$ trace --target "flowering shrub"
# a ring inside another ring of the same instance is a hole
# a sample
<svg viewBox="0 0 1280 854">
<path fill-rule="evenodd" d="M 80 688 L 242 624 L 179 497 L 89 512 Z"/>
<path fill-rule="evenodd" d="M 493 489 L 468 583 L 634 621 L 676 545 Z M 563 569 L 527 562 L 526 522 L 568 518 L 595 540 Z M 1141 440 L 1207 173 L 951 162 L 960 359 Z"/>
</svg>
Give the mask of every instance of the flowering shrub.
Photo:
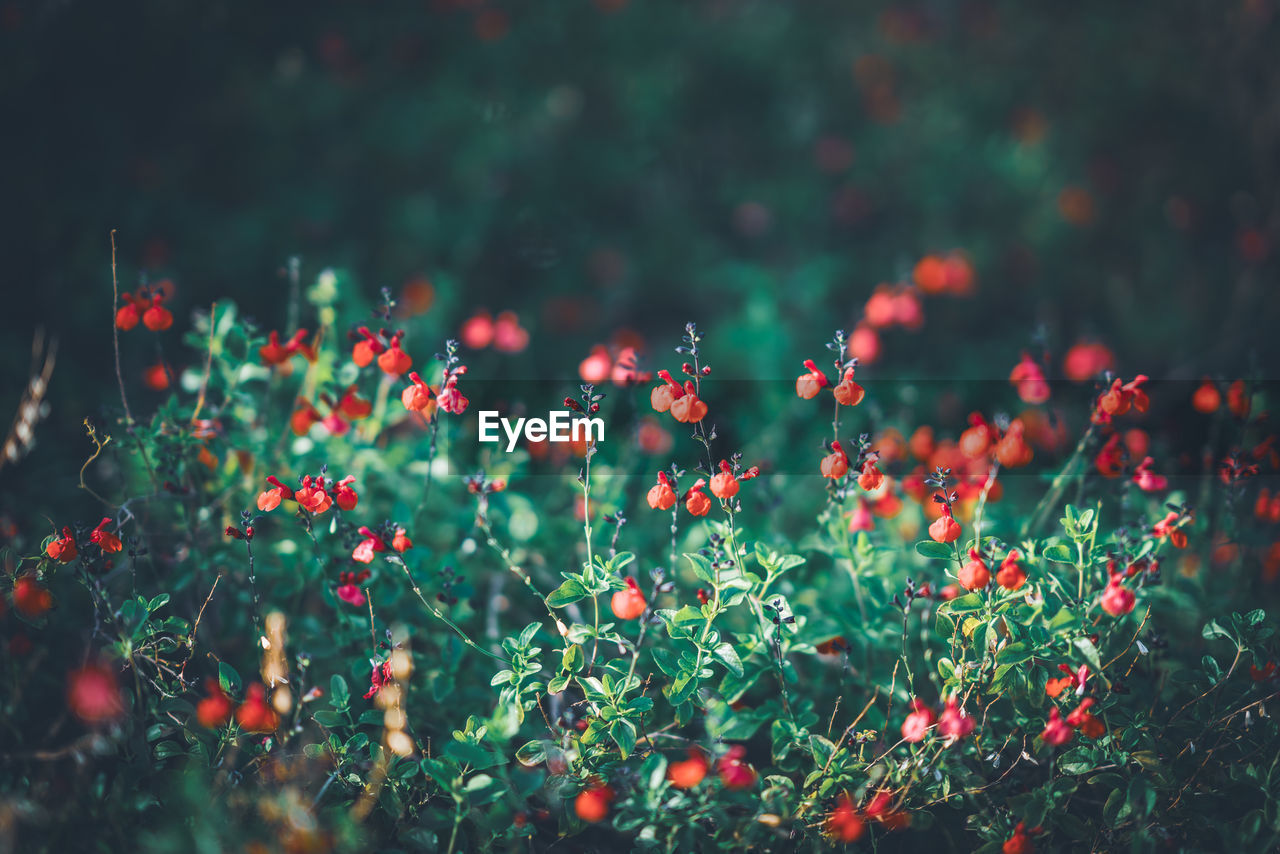
<svg viewBox="0 0 1280 854">
<path fill-rule="evenodd" d="M 880 331 L 921 328 L 926 297 L 972 295 L 975 275 L 962 254 L 920 260 L 911 282 L 875 290 L 852 330 L 797 355 L 795 382 L 740 384 L 691 322 L 673 347 L 598 347 L 578 365 L 581 381 L 521 384 L 510 360 L 536 342 L 512 313 L 458 319 L 458 340 L 430 341 L 388 295 L 370 314 L 343 280 L 326 271 L 308 292 L 307 329 L 262 330 L 224 303 L 196 316 L 186 335 L 190 366 L 157 362 L 166 397 L 144 415 L 138 384 L 121 375 L 121 411 L 89 429 L 83 505 L 9 537 L 0 621 L 6 643 L 1 830 L 26 850 L 78 847 L 91 820 L 100 846 L 193 850 L 811 850 L 844 845 L 996 850 L 1121 849 L 1265 850 L 1279 835 L 1276 638 L 1259 598 L 1280 571 L 1274 450 L 1259 386 L 1244 381 L 1183 387 L 1112 375 L 1113 355 L 1095 341 L 1068 351 L 1060 384 L 1048 359 L 1012 350 L 1003 408 L 950 421 L 875 373 L 891 357 Z M 527 439 L 513 453 L 475 442 L 475 410 L 488 406 L 604 418 L 608 437 L 559 444 Z M 151 334 L 173 351 L 172 286 L 123 295 L 115 315 L 120 348 Z M 1155 412 L 1212 423 L 1207 476 L 1150 426 Z"/>
</svg>

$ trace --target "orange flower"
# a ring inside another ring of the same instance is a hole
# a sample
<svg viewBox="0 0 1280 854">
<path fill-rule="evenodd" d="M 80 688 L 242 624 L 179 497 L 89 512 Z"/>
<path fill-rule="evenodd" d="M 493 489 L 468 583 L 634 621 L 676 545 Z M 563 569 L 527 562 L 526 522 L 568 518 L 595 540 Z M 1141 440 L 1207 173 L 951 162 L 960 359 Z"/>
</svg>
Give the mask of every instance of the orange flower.
<svg viewBox="0 0 1280 854">
<path fill-rule="evenodd" d="M 704 479 L 699 478 L 692 488 L 686 493 L 685 500 L 686 507 L 689 513 L 695 516 L 705 516 L 711 508 L 711 500 L 700 490 L 707 485 Z"/>
<path fill-rule="evenodd" d="M 232 713 L 232 702 L 222 690 L 218 682 L 210 678 L 206 683 L 207 696 L 199 701 L 196 707 L 196 716 L 201 725 L 210 729 L 215 729 L 221 727 L 229 720 Z"/>
<path fill-rule="evenodd" d="M 13 590 L 13 603 L 18 612 L 28 619 L 36 619 L 48 612 L 53 606 L 52 596 L 49 592 L 37 579 L 34 575 L 23 575 L 15 580 Z"/>
<path fill-rule="evenodd" d="M 814 362 L 810 359 L 804 361 L 805 367 L 809 369 L 807 373 L 800 375 L 796 381 L 796 392 L 799 397 L 808 400 L 816 396 L 822 388 L 828 386 L 828 380 Z"/>
<path fill-rule="evenodd" d="M 720 464 L 721 471 L 712 477 L 710 484 L 711 491 L 717 498 L 724 499 L 731 498 L 739 492 L 740 484 L 733 474 L 732 469 L 727 461 L 722 460 Z"/>
<path fill-rule="evenodd" d="M 386 348 L 378 338 L 366 327 L 362 326 L 356 331 L 364 338 L 353 345 L 352 360 L 357 366 L 362 368 L 371 364 L 375 357 L 385 352 Z"/>
<path fill-rule="evenodd" d="M 996 445 L 996 459 L 1007 468 L 1021 467 L 1030 463 L 1033 458 L 1033 451 L 1026 443 L 1024 439 L 1025 428 L 1021 420 L 1016 419 L 1011 422 L 1008 430 Z"/>
<path fill-rule="evenodd" d="M 943 514 L 929 526 L 929 534 L 934 541 L 946 544 L 951 543 L 960 537 L 962 529 L 959 523 L 953 518 L 950 507 L 942 504 Z"/>
<path fill-rule="evenodd" d="M 257 682 L 247 687 L 245 700 L 236 711 L 235 716 L 237 722 L 242 729 L 248 732 L 259 733 L 267 733 L 275 731 L 279 724 L 278 716 L 266 701 L 264 687 Z"/>
<path fill-rule="evenodd" d="M 398 376 L 410 370 L 412 363 L 411 357 L 401 349 L 400 342 L 402 338 L 402 333 L 397 332 L 392 338 L 388 349 L 376 358 L 380 369 L 385 373 L 392 376 Z"/>
<path fill-rule="evenodd" d="M 657 475 L 658 483 L 651 488 L 647 495 L 647 500 L 651 509 L 664 510 L 670 509 L 676 501 L 676 496 L 667 479 L 665 473 L 660 471 Z"/>
<path fill-rule="evenodd" d="M 429 419 L 434 413 L 436 405 L 436 396 L 434 390 L 423 381 L 417 372 L 410 372 L 409 377 L 412 384 L 402 392 L 401 400 L 406 409 L 412 412 L 420 412 Z"/>
<path fill-rule="evenodd" d="M 644 613 L 647 607 L 647 603 L 634 578 L 627 576 L 625 588 L 614 593 L 611 599 L 611 608 L 614 614 L 618 619 L 626 621 L 637 619 Z"/>
<path fill-rule="evenodd" d="M 832 390 L 835 398 L 840 405 L 856 406 L 864 399 L 865 389 L 853 380 L 855 370 L 852 366 L 845 370 L 840 382 Z"/>
<path fill-rule="evenodd" d="M 1193 394 L 1192 401 L 1193 408 L 1200 413 L 1209 414 L 1215 412 L 1221 405 L 1222 397 L 1215 383 L 1210 378 L 1205 377 L 1200 385 Z"/>
<path fill-rule="evenodd" d="M 991 577 L 990 571 L 976 550 L 969 549 L 969 561 L 964 564 L 959 571 L 958 578 L 961 585 L 968 591 L 983 589 L 990 583 Z"/>
<path fill-rule="evenodd" d="M 672 416 L 681 423 L 696 423 L 701 421 L 708 412 L 708 405 L 697 396 L 694 383 L 690 381 L 686 381 L 683 395 L 672 401 L 670 408 Z"/>
<path fill-rule="evenodd" d="M 1017 550 L 1011 550 L 1003 560 L 996 574 L 996 581 L 1002 588 L 1012 591 L 1020 589 L 1027 582 L 1027 574 L 1019 563 L 1020 555 Z"/>
<path fill-rule="evenodd" d="M 710 767 L 708 760 L 697 748 L 689 748 L 687 759 L 671 763 L 668 768 L 668 778 L 676 788 L 687 789 L 694 788 L 705 779 Z"/>
<path fill-rule="evenodd" d="M 831 445 L 832 452 L 821 460 L 820 465 L 821 474 L 825 477 L 833 479 L 841 478 L 847 473 L 849 466 L 849 460 L 838 441 L 833 441 Z"/>
</svg>

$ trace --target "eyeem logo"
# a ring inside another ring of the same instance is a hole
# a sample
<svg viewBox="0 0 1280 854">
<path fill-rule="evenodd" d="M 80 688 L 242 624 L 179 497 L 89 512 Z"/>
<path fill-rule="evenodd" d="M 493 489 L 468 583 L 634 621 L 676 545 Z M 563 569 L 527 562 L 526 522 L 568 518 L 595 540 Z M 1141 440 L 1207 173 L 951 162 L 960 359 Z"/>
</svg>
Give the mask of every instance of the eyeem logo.
<svg viewBox="0 0 1280 854">
<path fill-rule="evenodd" d="M 491 410 L 480 410 L 479 414 L 479 441 L 496 443 L 502 440 L 496 431 L 500 425 L 507 438 L 506 453 L 513 451 L 522 432 L 525 438 L 530 442 L 549 441 L 553 442 L 588 441 L 602 442 L 604 438 L 604 423 L 602 418 L 575 418 L 567 412 L 548 413 L 548 419 L 536 418 L 518 418 L 514 420 L 499 416 L 498 412 Z"/>
</svg>

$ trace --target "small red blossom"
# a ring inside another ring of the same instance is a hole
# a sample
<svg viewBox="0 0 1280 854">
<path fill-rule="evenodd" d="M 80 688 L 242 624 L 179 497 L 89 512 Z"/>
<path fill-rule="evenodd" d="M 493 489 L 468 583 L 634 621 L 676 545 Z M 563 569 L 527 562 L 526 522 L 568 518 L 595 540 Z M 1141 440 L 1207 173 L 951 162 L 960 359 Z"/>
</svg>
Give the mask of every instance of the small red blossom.
<svg viewBox="0 0 1280 854">
<path fill-rule="evenodd" d="M 82 721 L 90 725 L 108 722 L 123 716 L 124 705 L 115 674 L 104 662 L 91 663 L 69 675 L 67 692 L 68 704 L 74 714 Z"/>
<path fill-rule="evenodd" d="M 1123 577 L 1120 573 L 1112 576 L 1099 601 L 1100 607 L 1112 617 L 1120 617 L 1131 612 L 1134 608 L 1136 603 L 1136 597 L 1133 591 L 1123 586 Z"/>
<path fill-rule="evenodd" d="M 1053 707 L 1050 711 L 1049 719 L 1040 736 L 1045 743 L 1054 746 L 1059 746 L 1069 741 L 1073 734 L 1073 729 L 1067 722 L 1063 720 L 1057 707 Z"/>
<path fill-rule="evenodd" d="M 355 475 L 349 475 L 336 483 L 335 487 L 334 500 L 342 511 L 351 511 L 357 506 L 358 500 L 358 495 L 350 485 L 355 481 Z"/>
<path fill-rule="evenodd" d="M 384 552 L 388 550 L 388 546 L 381 537 L 366 526 L 359 527 L 359 533 L 365 538 L 353 550 L 352 557 L 355 561 L 367 564 L 372 562 L 376 552 Z"/>
<path fill-rule="evenodd" d="M 1050 388 L 1047 382 L 1042 367 L 1025 351 L 1020 362 L 1015 366 L 1010 375 L 1010 382 L 1014 385 L 1019 397 L 1023 402 L 1033 405 L 1045 403 L 1050 398 Z"/>
<path fill-rule="evenodd" d="M 1027 574 L 1019 562 L 1021 556 L 1017 550 L 1011 550 L 1002 562 L 996 574 L 996 581 L 1002 588 L 1012 591 L 1020 589 L 1027 582 Z"/>
<path fill-rule="evenodd" d="M 78 555 L 78 551 L 75 538 L 70 528 L 64 526 L 60 536 L 51 541 L 46 547 L 46 554 L 51 558 L 65 564 L 75 559 Z"/>
<path fill-rule="evenodd" d="M 690 748 L 687 753 L 688 759 L 671 763 L 668 768 L 667 776 L 673 786 L 683 789 L 693 788 L 702 782 L 710 769 L 710 765 L 704 754 L 696 748 Z"/>
<path fill-rule="evenodd" d="M 851 798 L 847 793 L 843 793 L 838 799 L 835 807 L 827 817 L 825 827 L 827 833 L 841 842 L 847 844 L 857 841 L 865 832 L 865 823 L 862 817 L 858 812 Z"/>
<path fill-rule="evenodd" d="M 849 459 L 838 441 L 832 441 L 831 446 L 831 452 L 820 461 L 820 471 L 822 476 L 833 479 L 842 478 L 849 470 Z"/>
<path fill-rule="evenodd" d="M 865 398 L 865 389 L 853 380 L 855 367 L 850 367 L 845 370 L 839 383 L 832 388 L 833 394 L 839 404 L 849 406 L 856 406 Z"/>
<path fill-rule="evenodd" d="M 961 526 L 953 517 L 949 506 L 943 505 L 942 515 L 929 526 L 929 535 L 936 542 L 947 544 L 951 543 L 960 537 L 962 530 Z"/>
<path fill-rule="evenodd" d="M 377 357 L 378 366 L 383 372 L 391 376 L 399 376 L 409 371 L 413 363 L 411 357 L 401 349 L 402 333 L 398 332 L 392 336 L 388 349 Z"/>
<path fill-rule="evenodd" d="M 278 729 L 279 717 L 267 702 L 264 685 L 255 683 L 247 687 L 245 699 L 236 710 L 235 717 L 241 729 L 254 733 L 268 733 Z"/>
<path fill-rule="evenodd" d="M 258 495 L 257 506 L 261 512 L 269 512 L 279 506 L 282 500 L 294 498 L 294 494 L 292 490 L 279 481 L 273 474 L 267 478 L 268 483 L 272 484 L 272 489 L 265 490 Z"/>
<path fill-rule="evenodd" d="M 813 359 L 804 360 L 804 366 L 809 370 L 796 379 L 796 392 L 799 397 L 807 400 L 817 396 L 821 389 L 826 387 L 829 383 L 825 375 L 817 366 Z"/>
<path fill-rule="evenodd" d="M 90 535 L 91 541 L 99 546 L 104 553 L 113 553 L 120 552 L 123 547 L 119 538 L 113 533 L 105 530 L 105 527 L 111 523 L 110 517 L 104 517 L 100 523 L 93 530 Z"/>
<path fill-rule="evenodd" d="M 641 617 L 647 608 L 647 602 L 635 579 L 631 577 L 625 578 L 626 586 L 623 590 L 616 591 L 611 598 L 611 608 L 614 614 L 618 619 L 628 621 Z"/>
<path fill-rule="evenodd" d="M 161 305 L 163 294 L 158 292 L 153 295 L 151 306 L 142 314 L 142 322 L 150 331 L 165 331 L 173 325 L 173 316 L 169 310 Z"/>
<path fill-rule="evenodd" d="M 391 545 L 392 549 L 398 553 L 402 553 L 412 548 L 413 544 L 412 540 L 408 537 L 405 529 L 401 527 L 397 527 L 394 534 Z"/>
<path fill-rule="evenodd" d="M 1149 492 L 1164 491 L 1168 486 L 1168 479 L 1151 471 L 1154 461 L 1152 457 L 1146 456 L 1138 466 L 1133 476 L 1133 480 L 1142 491 Z"/>
<path fill-rule="evenodd" d="M 51 594 L 34 575 L 22 575 L 15 580 L 12 594 L 14 607 L 21 614 L 28 619 L 37 619 L 53 608 L 53 599 Z"/>
<path fill-rule="evenodd" d="M 901 728 L 901 733 L 904 740 L 913 743 L 922 741 L 926 736 L 929 729 L 935 723 L 936 717 L 932 709 L 920 699 L 916 698 L 912 700 L 911 707 L 912 711 L 905 718 Z"/>
<path fill-rule="evenodd" d="M 711 500 L 701 491 L 706 485 L 705 480 L 699 478 L 685 495 L 685 502 L 686 508 L 691 515 L 698 516 L 705 516 L 711 508 Z"/>
<path fill-rule="evenodd" d="M 371 686 L 364 696 L 364 700 L 372 698 L 385 686 L 394 682 L 394 676 L 390 659 L 385 661 L 373 663 L 371 674 Z"/>
<path fill-rule="evenodd" d="M 201 725 L 210 729 L 215 729 L 225 725 L 230 718 L 233 710 L 233 703 L 221 688 L 217 680 L 209 678 L 206 682 L 206 696 L 200 700 L 196 707 L 196 717 Z"/>
<path fill-rule="evenodd" d="M 647 502 L 652 509 L 661 510 L 668 510 L 675 504 L 677 497 L 668 480 L 665 472 L 659 471 L 657 475 L 657 483 L 647 492 Z"/>
<path fill-rule="evenodd" d="M 355 607 L 361 607 L 367 602 L 363 589 L 359 586 L 370 577 L 370 572 L 366 569 L 358 573 L 346 572 L 340 573 L 337 595 L 339 599 Z"/>
<path fill-rule="evenodd" d="M 971 733 L 976 725 L 976 721 L 968 715 L 964 708 L 959 705 L 955 697 L 951 697 L 947 701 L 946 705 L 938 720 L 937 728 L 938 734 L 952 741 L 963 738 Z"/>
<path fill-rule="evenodd" d="M 969 560 L 959 569 L 958 578 L 960 583 L 966 590 L 971 591 L 983 589 L 990 583 L 991 573 L 978 552 L 973 549 L 969 549 Z"/>
<path fill-rule="evenodd" d="M 746 752 L 745 748 L 740 745 L 734 745 L 718 761 L 716 767 L 718 773 L 724 786 L 729 789 L 746 789 L 754 786 L 757 778 L 757 773 L 744 759 Z"/>
<path fill-rule="evenodd" d="M 732 468 L 727 461 L 723 460 L 720 463 L 720 471 L 710 479 L 710 489 L 712 494 L 721 499 L 728 499 L 737 494 L 740 488 L 739 482 L 733 473 Z"/>
</svg>

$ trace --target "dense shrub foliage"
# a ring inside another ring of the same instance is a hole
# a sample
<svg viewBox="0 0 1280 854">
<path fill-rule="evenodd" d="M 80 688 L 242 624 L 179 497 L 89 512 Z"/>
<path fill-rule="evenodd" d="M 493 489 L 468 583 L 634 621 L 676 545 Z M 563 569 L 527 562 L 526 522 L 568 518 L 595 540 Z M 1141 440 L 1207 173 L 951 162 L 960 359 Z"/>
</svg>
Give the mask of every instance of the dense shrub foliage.
<svg viewBox="0 0 1280 854">
<path fill-rule="evenodd" d="M 160 353 L 143 386 L 120 373 L 120 406 L 86 423 L 81 500 L 57 519 L 7 521 L 3 605 L 3 835 L 20 850 L 106 848 L 186 850 L 820 850 L 829 846 L 1003 850 L 1106 849 L 1265 850 L 1277 841 L 1276 639 L 1261 602 L 1280 567 L 1267 387 L 1255 379 L 1153 384 L 1099 343 L 1002 355 L 1001 382 L 970 405 L 965 386 L 876 380 L 884 331 L 920 329 L 924 308 L 978 292 L 970 263 L 958 254 L 922 258 L 907 282 L 872 293 L 854 329 L 804 343 L 771 379 L 742 376 L 691 323 L 654 345 L 636 339 L 593 350 L 562 383 L 525 379 L 521 354 L 538 345 L 513 314 L 445 319 L 449 340 L 429 340 L 431 286 L 421 282 L 370 307 L 343 274 L 290 269 L 288 313 L 304 328 L 261 330 L 227 302 L 177 318 L 169 283 L 119 295 L 115 325 L 119 349 Z M 529 418 L 556 411 L 604 421 L 604 440 L 477 442 L 478 409 Z"/>
</svg>

